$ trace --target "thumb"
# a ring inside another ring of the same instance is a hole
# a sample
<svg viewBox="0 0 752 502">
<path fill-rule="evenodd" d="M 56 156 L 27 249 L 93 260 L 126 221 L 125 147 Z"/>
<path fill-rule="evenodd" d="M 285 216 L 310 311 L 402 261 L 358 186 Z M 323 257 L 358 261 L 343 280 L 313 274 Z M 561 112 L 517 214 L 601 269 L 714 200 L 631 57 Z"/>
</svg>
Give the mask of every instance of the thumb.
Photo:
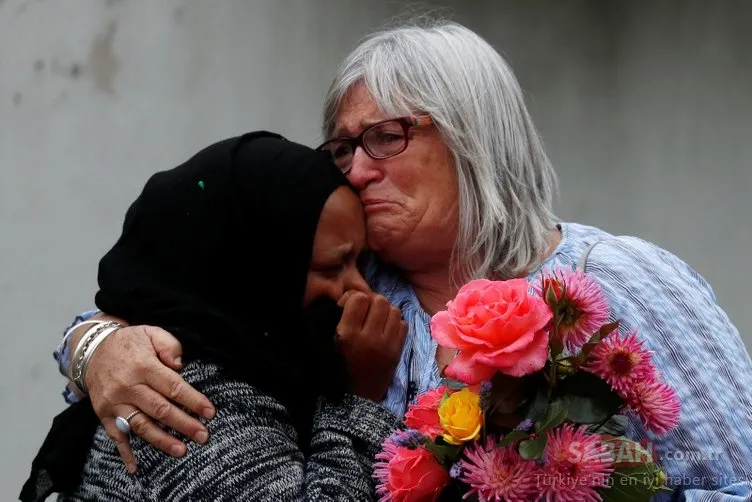
<svg viewBox="0 0 752 502">
<path fill-rule="evenodd" d="M 349 298 L 356 292 L 358 291 L 354 290 L 348 290 L 343 293 L 343 294 L 339 299 L 336 304 L 340 307 L 344 307 L 344 306 Z"/>
<path fill-rule="evenodd" d="M 182 347 L 179 341 L 173 335 L 161 328 L 153 326 L 144 326 L 144 330 L 150 339 L 154 349 L 162 363 L 176 371 L 182 369 Z"/>
</svg>

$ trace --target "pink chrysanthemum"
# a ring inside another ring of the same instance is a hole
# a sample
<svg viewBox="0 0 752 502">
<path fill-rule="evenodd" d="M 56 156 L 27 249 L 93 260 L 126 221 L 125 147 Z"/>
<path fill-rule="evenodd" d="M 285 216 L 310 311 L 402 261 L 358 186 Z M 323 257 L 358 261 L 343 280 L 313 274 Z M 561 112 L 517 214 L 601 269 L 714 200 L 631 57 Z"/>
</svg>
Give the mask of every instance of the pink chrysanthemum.
<svg viewBox="0 0 752 502">
<path fill-rule="evenodd" d="M 630 333 L 623 337 L 617 331 L 610 334 L 597 345 L 590 353 L 588 362 L 585 369 L 603 379 L 622 397 L 626 399 L 627 395 L 633 390 L 636 384 L 651 381 L 655 379 L 657 372 L 652 360 L 652 353 L 642 346 L 642 341 L 638 340 L 636 331 Z"/>
<path fill-rule="evenodd" d="M 680 401 L 674 389 L 665 383 L 657 380 L 637 383 L 627 398 L 628 407 L 639 416 L 646 428 L 658 435 L 663 435 L 678 425 L 681 407 Z"/>
<path fill-rule="evenodd" d="M 564 300 L 562 306 L 563 318 L 559 326 L 559 333 L 565 346 L 570 353 L 575 353 L 586 343 L 595 332 L 608 322 L 608 315 L 609 309 L 605 295 L 597 282 L 580 269 L 558 269 L 545 275 L 542 279 L 540 284 L 535 284 L 534 288 L 546 301 L 546 291 L 550 286 L 559 301 Z"/>
<path fill-rule="evenodd" d="M 540 500 L 563 502 L 599 502 L 603 499 L 596 489 L 608 487 L 608 481 L 613 469 L 613 461 L 608 447 L 602 443 L 599 436 L 586 433 L 587 427 L 583 425 L 576 429 L 570 423 L 548 432 L 547 444 L 544 451 L 544 468 L 539 480 Z"/>
<path fill-rule="evenodd" d="M 480 500 L 491 502 L 526 502 L 533 499 L 538 490 L 536 475 L 539 469 L 535 462 L 522 459 L 513 447 L 497 447 L 492 438 L 488 437 L 485 447 L 479 443 L 475 443 L 467 447 L 465 451 L 465 458 L 458 463 L 461 481 L 470 485 L 471 489 L 466 496 L 476 493 Z"/>
</svg>

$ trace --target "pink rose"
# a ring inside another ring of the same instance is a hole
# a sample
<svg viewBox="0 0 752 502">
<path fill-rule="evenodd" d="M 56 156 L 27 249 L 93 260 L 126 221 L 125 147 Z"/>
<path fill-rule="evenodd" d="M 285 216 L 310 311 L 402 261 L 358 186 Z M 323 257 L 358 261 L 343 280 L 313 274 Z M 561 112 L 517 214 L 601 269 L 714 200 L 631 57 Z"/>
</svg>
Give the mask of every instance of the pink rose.
<svg viewBox="0 0 752 502">
<path fill-rule="evenodd" d="M 420 396 L 415 404 L 409 405 L 405 418 L 406 425 L 433 439 L 438 435 L 443 433 L 444 429 L 441 425 L 438 410 L 441 401 L 446 392 L 446 386 L 440 386 L 438 389 L 431 390 Z"/>
<path fill-rule="evenodd" d="M 435 502 L 450 480 L 448 473 L 438 462 L 432 453 L 423 448 L 411 449 L 399 447 L 388 465 L 387 481 L 383 489 L 389 494 L 391 502 Z"/>
<path fill-rule="evenodd" d="M 435 314 L 431 321 L 431 334 L 439 345 L 460 350 L 457 356 L 447 367 L 444 373 L 449 377 L 472 385 L 491 378 L 497 371 L 517 378 L 541 370 L 547 361 L 549 336 L 547 326 L 552 318 L 551 310 L 540 297 L 529 292 L 529 282 L 523 278 L 504 281 L 493 281 L 481 279 L 469 282 L 461 288 L 455 299 L 447 304 L 447 310 Z"/>
</svg>

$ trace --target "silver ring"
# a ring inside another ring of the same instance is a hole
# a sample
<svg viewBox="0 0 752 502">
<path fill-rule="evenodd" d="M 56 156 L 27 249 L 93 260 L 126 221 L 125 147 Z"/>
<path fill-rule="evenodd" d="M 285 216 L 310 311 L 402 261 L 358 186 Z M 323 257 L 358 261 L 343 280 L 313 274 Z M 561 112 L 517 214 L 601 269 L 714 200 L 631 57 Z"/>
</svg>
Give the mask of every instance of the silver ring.
<svg viewBox="0 0 752 502">
<path fill-rule="evenodd" d="M 129 422 L 133 417 L 141 412 L 141 410 L 135 410 L 126 417 L 118 416 L 115 419 L 115 424 L 118 429 L 122 432 L 127 435 L 131 433 L 131 428 Z"/>
</svg>

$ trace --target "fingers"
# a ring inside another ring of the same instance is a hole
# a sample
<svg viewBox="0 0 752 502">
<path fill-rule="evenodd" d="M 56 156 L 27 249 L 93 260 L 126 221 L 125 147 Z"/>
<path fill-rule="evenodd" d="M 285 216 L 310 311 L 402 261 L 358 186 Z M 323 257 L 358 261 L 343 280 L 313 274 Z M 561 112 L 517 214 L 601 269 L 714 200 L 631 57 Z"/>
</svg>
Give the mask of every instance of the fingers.
<svg viewBox="0 0 752 502">
<path fill-rule="evenodd" d="M 138 468 L 127 437 L 115 426 L 114 418 L 102 419 L 102 423 L 108 435 L 115 443 L 119 454 L 125 465 L 128 472 L 134 474 Z"/>
<path fill-rule="evenodd" d="M 162 368 L 158 371 L 152 372 L 147 377 L 146 384 L 159 394 L 196 414 L 208 419 L 214 418 L 215 410 L 209 399 L 189 385 L 177 374 L 166 368 Z M 162 417 L 148 413 L 166 425 L 200 443 L 205 443 L 208 438 L 208 431 L 197 419 L 193 418 L 176 406 L 172 406 L 166 411 L 161 411 Z M 158 406 L 165 406 L 161 402 Z"/>
<path fill-rule="evenodd" d="M 185 444 L 165 431 L 154 423 L 152 419 L 144 413 L 139 413 L 132 417 L 129 422 L 131 433 L 137 435 L 156 448 L 174 457 L 181 457 L 187 452 L 187 448 Z M 123 406 L 118 408 L 121 416 L 127 417 L 132 407 L 128 406 Z"/>
<path fill-rule="evenodd" d="M 347 339 L 355 335 L 360 332 L 367 315 L 370 304 L 370 300 L 369 296 L 363 293 L 353 291 L 346 299 L 344 303 L 344 309 L 342 317 L 338 325 L 337 330 L 338 335 L 343 339 Z"/>
<path fill-rule="evenodd" d="M 352 289 L 350 290 L 345 291 L 336 304 L 340 307 L 344 307 L 349 298 L 354 294 L 358 293 L 360 291 Z"/>
<path fill-rule="evenodd" d="M 149 372 L 146 376 L 146 384 L 165 397 L 174 402 L 184 407 L 193 413 L 206 419 L 210 419 L 214 417 L 216 411 L 210 400 L 192 387 L 183 380 L 180 375 L 164 367 L 158 367 Z"/>
<path fill-rule="evenodd" d="M 170 368 L 176 371 L 182 369 L 182 346 L 176 338 L 168 332 L 158 327 L 152 326 L 145 326 L 144 331 L 149 337 L 156 353 L 161 361 Z"/>
<path fill-rule="evenodd" d="M 363 325 L 363 331 L 366 336 L 381 337 L 386 335 L 385 329 L 390 312 L 391 307 L 387 299 L 379 294 L 372 296 L 366 319 Z"/>
</svg>

